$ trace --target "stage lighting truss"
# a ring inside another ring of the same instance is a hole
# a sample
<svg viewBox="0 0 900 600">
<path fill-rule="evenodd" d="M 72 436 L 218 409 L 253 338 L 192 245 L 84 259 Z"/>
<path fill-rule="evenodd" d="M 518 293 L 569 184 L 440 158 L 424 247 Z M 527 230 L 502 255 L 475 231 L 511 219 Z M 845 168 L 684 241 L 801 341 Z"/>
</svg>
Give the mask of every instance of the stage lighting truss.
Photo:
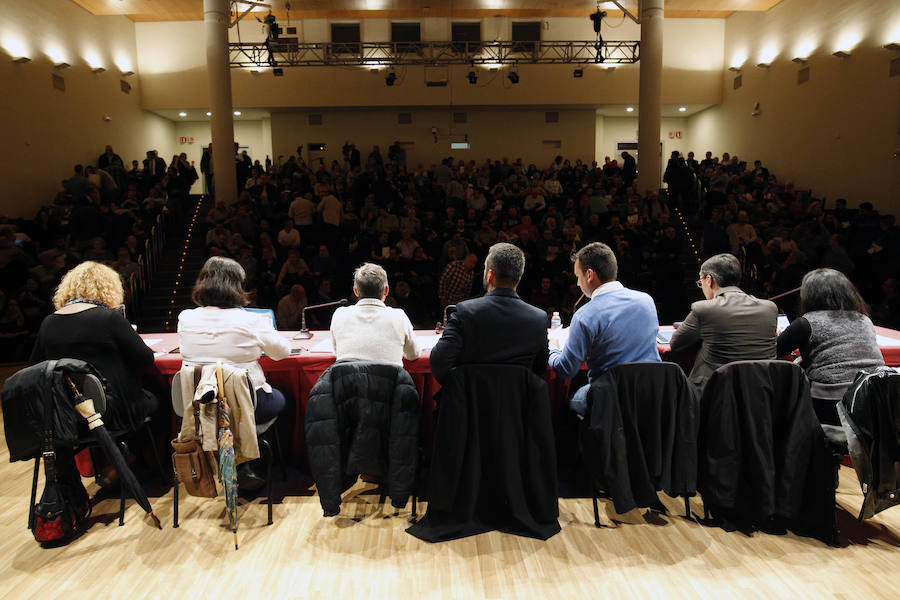
<svg viewBox="0 0 900 600">
<path fill-rule="evenodd" d="M 461 64 L 473 66 L 482 65 L 557 64 L 593 64 L 602 61 L 605 65 L 632 64 L 639 61 L 639 41 L 620 41 L 604 42 L 599 50 L 597 40 L 524 42 L 520 41 L 479 42 L 329 43 L 299 43 L 293 38 L 283 38 L 278 42 L 270 41 L 268 49 L 265 43 L 230 43 L 230 67 L 235 68 L 247 68 L 269 63 L 269 50 L 277 67 L 354 66 L 374 68 L 412 65 L 435 66 Z"/>
</svg>

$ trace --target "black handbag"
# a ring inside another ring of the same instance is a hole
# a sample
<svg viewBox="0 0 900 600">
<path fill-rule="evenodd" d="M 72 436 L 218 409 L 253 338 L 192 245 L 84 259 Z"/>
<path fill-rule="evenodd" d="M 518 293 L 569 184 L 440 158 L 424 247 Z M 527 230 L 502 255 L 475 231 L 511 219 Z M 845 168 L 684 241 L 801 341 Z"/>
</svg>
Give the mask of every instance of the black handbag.
<svg viewBox="0 0 900 600">
<path fill-rule="evenodd" d="M 54 411 L 51 406 L 45 406 L 43 413 L 43 452 L 39 460 L 43 460 L 45 476 L 45 486 L 40 500 L 33 508 L 32 530 L 34 537 L 42 546 L 49 547 L 65 544 L 77 534 L 80 527 L 90 514 L 92 507 L 89 496 L 77 476 L 71 481 L 60 481 L 57 473 L 53 434 Z M 53 361 L 45 364 L 46 374 L 50 374 L 54 366 Z"/>
</svg>

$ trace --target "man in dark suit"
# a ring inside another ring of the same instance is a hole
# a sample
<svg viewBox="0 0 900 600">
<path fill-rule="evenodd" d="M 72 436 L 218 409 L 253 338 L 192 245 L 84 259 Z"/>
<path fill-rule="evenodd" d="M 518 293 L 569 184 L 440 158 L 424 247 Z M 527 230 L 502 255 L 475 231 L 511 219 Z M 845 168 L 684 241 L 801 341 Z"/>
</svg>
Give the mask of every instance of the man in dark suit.
<svg viewBox="0 0 900 600">
<path fill-rule="evenodd" d="M 686 350 L 702 342 L 689 378 L 690 382 L 701 392 L 712 372 L 724 364 L 742 360 L 776 359 L 776 330 L 778 310 L 774 302 L 756 298 L 743 292 L 738 286 L 741 278 L 740 262 L 732 254 L 724 253 L 711 257 L 702 264 L 698 283 L 706 299 L 692 304 L 691 311 L 676 331 L 671 340 L 672 351 Z"/>
<path fill-rule="evenodd" d="M 156 150 L 151 150 L 146 153 L 147 158 L 143 160 L 144 174 L 145 183 L 150 187 L 155 184 L 161 181 L 166 174 L 167 170 L 167 166 L 165 160 L 159 157 Z"/>
<path fill-rule="evenodd" d="M 476 363 L 521 365 L 540 375 L 545 373 L 549 354 L 547 333 L 548 319 L 544 311 L 528 304 L 517 295 L 516 288 L 524 271 L 525 257 L 520 249 L 508 243 L 498 243 L 491 247 L 485 260 L 483 282 L 487 293 L 482 297 L 460 302 L 431 353 L 430 366 L 435 379 L 442 384 L 448 380 L 451 369 L 459 365 Z"/>
<path fill-rule="evenodd" d="M 637 168 L 636 159 L 626 151 L 624 151 L 620 154 L 623 160 L 622 176 L 625 187 L 630 187 L 637 176 Z"/>
</svg>

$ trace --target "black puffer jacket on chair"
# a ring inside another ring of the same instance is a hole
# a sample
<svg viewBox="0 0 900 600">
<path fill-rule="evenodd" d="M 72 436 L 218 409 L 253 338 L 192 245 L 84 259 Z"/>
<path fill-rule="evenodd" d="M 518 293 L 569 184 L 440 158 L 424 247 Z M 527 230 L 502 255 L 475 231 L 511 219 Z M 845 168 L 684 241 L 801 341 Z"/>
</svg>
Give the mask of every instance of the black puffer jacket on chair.
<svg viewBox="0 0 900 600">
<path fill-rule="evenodd" d="M 411 377 L 404 369 L 393 365 L 358 361 L 336 362 L 322 375 L 311 391 L 306 411 L 305 430 L 310 465 L 325 516 L 334 516 L 340 512 L 341 494 L 355 482 L 360 473 L 383 479 L 395 508 L 403 508 L 413 490 L 416 473 L 420 419 L 420 399 Z"/>
</svg>

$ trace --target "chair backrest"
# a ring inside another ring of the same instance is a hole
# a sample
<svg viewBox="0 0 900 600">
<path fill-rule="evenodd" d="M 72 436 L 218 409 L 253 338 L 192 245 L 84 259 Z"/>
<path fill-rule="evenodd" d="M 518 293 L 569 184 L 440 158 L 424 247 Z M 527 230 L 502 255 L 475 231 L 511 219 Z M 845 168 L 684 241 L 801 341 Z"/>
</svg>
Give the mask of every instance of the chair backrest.
<svg viewBox="0 0 900 600">
<path fill-rule="evenodd" d="M 832 458 L 811 401 L 809 381 L 801 368 L 792 362 L 777 360 L 739 361 L 722 366 L 711 375 L 701 399 L 698 487 L 706 506 L 714 516 L 724 517 L 739 527 L 746 525 L 760 526 L 774 517 L 796 532 L 816 537 L 828 543 L 834 543 L 836 532 L 834 512 L 834 478 Z"/>
<path fill-rule="evenodd" d="M 403 506 L 412 492 L 418 459 L 418 440 L 420 425 L 420 398 L 410 375 L 401 366 L 361 361 L 340 361 L 330 366 L 311 389 L 305 417 L 305 433 L 312 474 L 317 486 L 321 503 L 326 516 L 339 513 L 341 494 L 359 473 L 382 478 L 395 507 Z"/>
<path fill-rule="evenodd" d="M 185 366 L 173 376 L 171 390 L 171 398 L 173 410 L 177 417 L 184 417 L 186 404 L 190 404 L 194 394 L 203 366 L 198 364 L 197 366 Z M 248 387 L 249 387 L 254 407 L 256 406 L 256 392 L 249 378 L 249 374 L 244 370 Z M 193 380 L 193 386 L 186 385 L 186 380 Z"/>
<path fill-rule="evenodd" d="M 10 452 L 10 461 L 31 459 L 40 454 L 43 446 L 43 432 L 45 417 L 48 410 L 52 412 L 51 422 L 54 442 L 60 444 L 72 444 L 86 431 L 84 419 L 74 410 L 72 393 L 64 377 L 68 377 L 84 397 L 93 399 L 95 411 L 105 415 L 106 408 L 105 381 L 89 363 L 75 359 L 60 359 L 42 362 L 20 370 L 5 381 L 2 392 L 2 405 L 7 446 Z"/>
<path fill-rule="evenodd" d="M 258 435 L 263 431 L 256 425 L 255 415 L 256 397 L 254 388 L 246 370 L 223 364 L 223 378 L 230 418 L 230 428 L 234 437 L 234 448 L 237 457 L 247 459 L 259 458 L 259 448 Z M 173 409 L 177 415 L 183 418 L 179 439 L 186 440 L 195 437 L 196 424 L 193 419 L 184 419 L 184 413 L 192 403 L 197 385 L 206 383 L 196 376 L 198 372 L 215 365 L 200 365 L 193 367 L 184 367 L 173 377 L 172 390 Z M 217 449 L 217 403 L 213 402 L 201 406 L 201 439 L 204 450 L 213 451 Z M 218 393 L 217 377 L 210 377 L 208 384 L 214 393 Z"/>
<path fill-rule="evenodd" d="M 658 507 L 657 490 L 665 490 L 669 496 L 691 496 L 696 490 L 698 421 L 699 417 L 699 399 L 678 364 L 662 362 L 636 362 L 617 365 L 593 383 L 588 395 L 588 412 L 582 426 L 581 440 L 585 463 L 589 471 L 612 497 L 617 512 L 624 513 L 637 507 Z"/>
<path fill-rule="evenodd" d="M 860 371 L 837 408 L 854 468 L 864 494 L 864 499 L 859 516 L 860 520 L 871 517 L 883 510 L 900 503 L 900 373 L 888 367 L 881 367 L 876 369 Z"/>
<path fill-rule="evenodd" d="M 496 528 L 545 540 L 559 531 L 558 514 L 556 449 L 546 382 L 526 367 L 506 364 L 468 364 L 454 368 L 441 392 L 438 420 L 428 484 L 428 513 L 422 523 L 410 529 L 410 533 L 425 540 L 436 541 Z"/>
</svg>

